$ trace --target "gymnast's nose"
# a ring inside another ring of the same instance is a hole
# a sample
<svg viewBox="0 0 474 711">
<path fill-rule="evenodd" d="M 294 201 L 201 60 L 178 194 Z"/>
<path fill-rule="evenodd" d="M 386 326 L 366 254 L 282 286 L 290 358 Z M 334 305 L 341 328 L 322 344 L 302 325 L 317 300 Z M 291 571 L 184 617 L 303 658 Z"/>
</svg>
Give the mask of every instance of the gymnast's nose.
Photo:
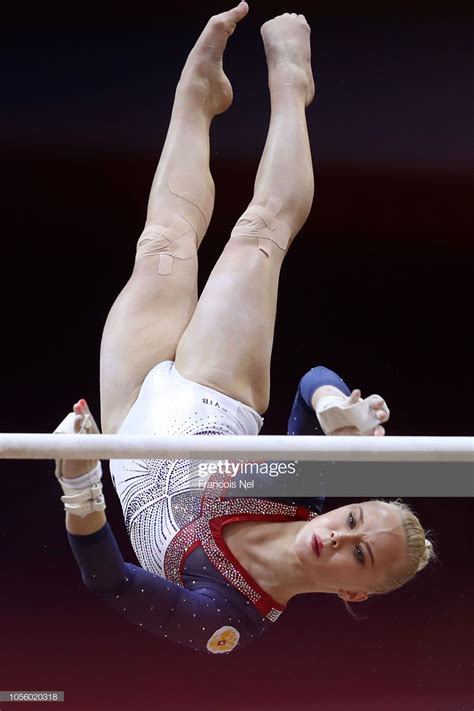
<svg viewBox="0 0 474 711">
<path fill-rule="evenodd" d="M 331 531 L 330 536 L 330 543 L 333 548 L 336 548 L 344 544 L 348 540 L 349 540 L 354 536 L 354 532 L 345 532 Z"/>
</svg>

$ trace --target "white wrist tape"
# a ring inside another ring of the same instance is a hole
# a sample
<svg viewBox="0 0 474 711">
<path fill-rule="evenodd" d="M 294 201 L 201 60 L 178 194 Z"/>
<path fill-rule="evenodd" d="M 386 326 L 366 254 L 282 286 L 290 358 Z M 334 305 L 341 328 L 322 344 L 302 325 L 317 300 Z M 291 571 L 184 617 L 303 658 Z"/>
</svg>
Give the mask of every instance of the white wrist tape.
<svg viewBox="0 0 474 711">
<path fill-rule="evenodd" d="M 100 460 L 94 469 L 84 475 L 73 479 L 69 479 L 62 476 L 57 477 L 64 493 L 61 499 L 64 505 L 64 510 L 82 518 L 95 511 L 101 511 L 105 510 L 106 506 L 102 491 L 102 466 Z"/>
<path fill-rule="evenodd" d="M 102 475 L 102 466 L 100 461 L 98 461 L 97 465 L 89 472 L 78 477 L 72 478 L 67 478 L 60 475 L 57 475 L 58 480 L 63 488 L 64 492 L 64 485 L 73 492 L 74 491 L 83 490 L 101 481 Z"/>
<path fill-rule="evenodd" d="M 360 399 L 357 403 L 350 405 L 348 403 L 349 398 L 343 398 L 336 396 L 329 395 L 321 398 L 318 403 L 316 409 L 316 414 L 323 430 L 326 435 L 330 434 L 336 430 L 346 427 L 356 427 L 362 435 L 370 433 L 381 424 L 375 413 L 374 409 L 370 406 L 371 398 L 379 398 L 379 395 L 373 395 L 364 400 Z"/>
</svg>

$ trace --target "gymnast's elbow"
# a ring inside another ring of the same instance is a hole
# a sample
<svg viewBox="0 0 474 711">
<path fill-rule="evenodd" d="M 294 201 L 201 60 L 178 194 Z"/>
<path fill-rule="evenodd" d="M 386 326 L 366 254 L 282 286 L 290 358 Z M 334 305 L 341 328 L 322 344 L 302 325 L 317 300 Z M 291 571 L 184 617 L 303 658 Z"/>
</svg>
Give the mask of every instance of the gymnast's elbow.
<svg viewBox="0 0 474 711">
<path fill-rule="evenodd" d="M 133 585 L 133 573 L 128 564 L 125 563 L 120 570 L 106 571 L 98 569 L 94 570 L 87 570 L 81 569 L 81 575 L 82 581 L 87 589 L 98 596 L 105 599 L 113 599 L 122 594 Z"/>
</svg>

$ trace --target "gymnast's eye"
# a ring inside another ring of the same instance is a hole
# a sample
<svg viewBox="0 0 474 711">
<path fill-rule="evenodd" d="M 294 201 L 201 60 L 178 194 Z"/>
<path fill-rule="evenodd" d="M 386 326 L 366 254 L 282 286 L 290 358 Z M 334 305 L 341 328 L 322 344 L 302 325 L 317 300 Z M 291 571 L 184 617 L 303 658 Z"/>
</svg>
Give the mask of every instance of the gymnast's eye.
<svg viewBox="0 0 474 711">
<path fill-rule="evenodd" d="M 354 547 L 354 555 L 356 559 L 360 564 L 364 565 L 364 559 L 365 561 L 364 553 L 361 547 L 357 545 L 357 546 Z"/>
<path fill-rule="evenodd" d="M 354 517 L 352 512 L 350 512 L 348 516 L 347 521 L 348 524 L 351 529 L 355 527 L 356 523 L 355 517 Z"/>
</svg>

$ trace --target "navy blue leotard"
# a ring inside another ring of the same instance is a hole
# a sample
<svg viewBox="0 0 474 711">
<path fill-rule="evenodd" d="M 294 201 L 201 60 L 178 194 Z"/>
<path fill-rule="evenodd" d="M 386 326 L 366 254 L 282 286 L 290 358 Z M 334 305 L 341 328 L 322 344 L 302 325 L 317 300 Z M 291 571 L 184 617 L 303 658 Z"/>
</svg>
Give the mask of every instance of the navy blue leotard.
<svg viewBox="0 0 474 711">
<path fill-rule="evenodd" d="M 163 576 L 124 561 L 109 524 L 91 535 L 67 535 L 86 587 L 127 619 L 148 631 L 195 650 L 210 653 L 227 653 L 244 646 L 260 636 L 284 612 L 285 606 L 272 599 L 249 575 L 228 549 L 222 535 L 222 527 L 230 522 L 250 520 L 280 521 L 309 520 L 322 512 L 323 498 L 308 498 L 254 497 L 229 498 L 225 495 L 208 495 L 203 491 L 198 515 L 175 535 L 166 552 Z M 314 392 L 320 385 L 334 385 L 349 395 L 350 390 L 338 375 L 319 365 L 312 369 L 300 380 L 288 424 L 288 434 L 322 434 L 310 402 Z M 217 473 L 213 482 L 223 482 L 227 475 Z"/>
</svg>

